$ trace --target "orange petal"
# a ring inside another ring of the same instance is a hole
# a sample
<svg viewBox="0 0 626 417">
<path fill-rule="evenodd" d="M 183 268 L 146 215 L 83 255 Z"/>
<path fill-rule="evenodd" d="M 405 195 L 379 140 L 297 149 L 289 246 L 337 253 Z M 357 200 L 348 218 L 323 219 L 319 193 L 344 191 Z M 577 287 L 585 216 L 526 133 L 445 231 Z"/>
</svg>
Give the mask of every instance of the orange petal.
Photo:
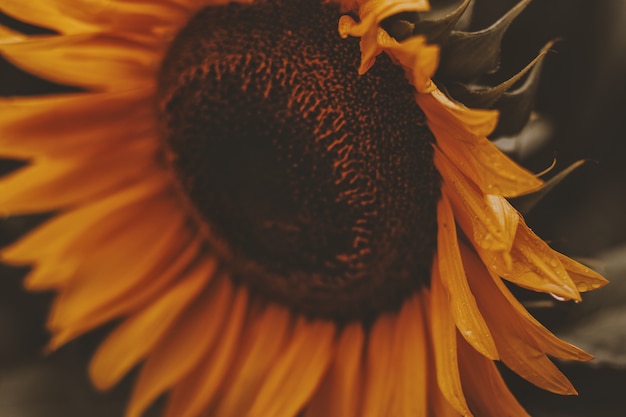
<svg viewBox="0 0 626 417">
<path fill-rule="evenodd" d="M 19 0 L 3 0 L 2 11 L 18 19 L 35 25 L 53 29 L 65 34 L 98 32 L 107 30 L 113 32 L 136 32 L 149 33 L 165 26 L 180 27 L 190 16 L 193 9 L 181 7 L 188 2 L 170 1 L 146 2 L 113 1 L 91 0 L 92 1 L 77 0 L 70 2 L 59 0 L 49 0 L 45 2 L 23 2 Z M 201 4 L 195 3 L 195 9 L 200 8 Z M 217 3 L 209 0 L 204 3 Z"/>
<path fill-rule="evenodd" d="M 155 132 L 154 110 L 152 103 L 153 90 L 144 88 L 130 91 L 114 93 L 75 94 L 59 96 L 13 99 L 0 99 L 0 155 L 18 158 L 49 157 L 66 157 L 76 155 L 87 157 L 102 152 L 107 148 L 122 147 L 137 139 L 144 138 Z"/>
<path fill-rule="evenodd" d="M 385 52 L 389 54 L 393 61 L 404 68 L 409 82 L 421 93 L 427 92 L 436 87 L 431 80 L 439 64 L 440 50 L 437 45 L 427 45 L 425 36 L 418 36 L 412 37 L 401 43 L 392 38 L 386 31 L 380 31 L 378 41 Z"/>
<path fill-rule="evenodd" d="M 478 138 L 474 141 L 468 142 L 460 140 L 456 137 L 448 135 L 439 135 L 437 139 L 437 145 L 441 150 L 465 176 L 472 179 L 484 194 L 495 194 L 507 197 L 513 197 L 539 189 L 543 184 L 542 180 L 516 163 L 503 153 L 491 142 L 485 138 Z"/>
<path fill-rule="evenodd" d="M 547 390 L 561 394 L 571 394 L 575 393 L 573 386 L 546 356 L 546 350 L 552 351 L 555 344 L 550 340 L 546 340 L 544 333 L 548 331 L 537 326 L 535 322 L 528 320 L 527 314 L 520 314 L 521 305 L 517 302 L 513 303 L 504 294 L 510 294 L 499 278 L 491 276 L 475 253 L 463 247 L 463 259 L 468 272 L 468 278 L 496 342 L 502 361 L 515 372 L 529 381 Z M 575 348 L 568 350 L 575 354 L 580 351 Z M 563 342 L 559 349 L 563 348 L 567 344 Z M 537 339 L 537 335 L 544 340 Z"/>
<path fill-rule="evenodd" d="M 462 339 L 458 340 L 459 364 L 463 386 L 468 395 L 468 401 L 473 412 L 477 415 L 483 417 L 530 417 L 517 401 L 507 387 L 494 363 L 477 352 Z"/>
<path fill-rule="evenodd" d="M 283 353 L 274 364 L 254 401 L 249 415 L 283 417 L 294 417 L 308 401 L 328 368 L 333 350 L 333 340 L 336 328 L 334 323 L 325 321 L 316 321 L 310 322 L 306 319 L 300 317 L 295 325 L 293 333 Z"/>
<path fill-rule="evenodd" d="M 391 366 L 394 359 L 393 354 L 393 347 L 395 328 L 396 316 L 390 313 L 383 315 L 376 320 L 370 332 L 367 347 L 367 353 L 365 367 L 364 391 L 363 403 L 361 414 L 364 417 L 377 417 L 385 415 L 389 415 L 390 403 L 393 385 L 392 384 L 393 378 Z"/>
<path fill-rule="evenodd" d="M 97 196 L 109 193 L 126 183 L 152 174 L 157 175 L 161 168 L 156 166 L 155 154 L 159 147 L 158 142 L 152 136 L 130 144 L 122 149 L 111 150 L 90 158 L 40 159 L 33 164 L 17 171 L 0 180 L 0 206 L 5 212 L 12 214 L 50 211 L 69 206 L 85 200 L 91 200 Z"/>
<path fill-rule="evenodd" d="M 485 138 L 495 129 L 498 118 L 498 112 L 494 110 L 470 109 L 462 104 L 451 99 L 437 88 L 428 94 L 416 94 L 416 100 L 419 106 L 425 113 L 430 130 L 434 134 L 438 141 L 445 140 L 466 141 L 471 143 L 479 139 Z"/>
<path fill-rule="evenodd" d="M 555 252 L 560 261 L 579 291 L 583 292 L 598 289 L 609 283 L 606 279 L 596 272 L 568 257 L 559 253 Z"/>
<path fill-rule="evenodd" d="M 523 323 L 520 323 L 520 328 L 524 328 L 526 335 L 526 342 L 541 351 L 549 355 L 557 358 L 566 360 L 589 361 L 594 357 L 581 349 L 565 341 L 560 339 L 535 319 L 519 302 L 498 277 L 491 276 L 501 293 L 519 316 L 523 319 Z"/>
<path fill-rule="evenodd" d="M 81 10 L 81 6 L 85 6 L 84 2 L 74 4 L 61 0 L 52 0 L 44 2 L 27 2 L 19 0 L 4 0 L 0 8 L 3 12 L 17 19 L 39 26 L 69 32 L 81 32 L 93 27 L 85 23 L 83 16 L 84 12 Z"/>
<path fill-rule="evenodd" d="M 427 416 L 446 417 L 466 417 L 458 412 L 455 408 L 453 408 L 441 392 L 437 384 L 436 378 L 431 378 L 430 384 L 431 383 L 433 388 L 429 391 L 429 405 L 432 412 Z"/>
<path fill-rule="evenodd" d="M 552 294 L 565 299 L 582 300 L 577 288 L 565 269 L 557 253 L 550 248 L 544 241 L 533 233 L 521 220 L 511 252 L 512 266 L 505 265 L 497 254 L 477 248 L 485 264 L 490 265 L 493 272 L 506 279 L 520 286 L 536 291 L 540 291 Z"/>
<path fill-rule="evenodd" d="M 132 240 L 137 246 L 127 246 L 130 242 L 130 237 L 112 241 L 110 245 L 104 246 L 77 269 L 77 275 L 82 278 L 61 291 L 54 304 L 48 322 L 49 327 L 54 330 L 59 330 L 71 328 L 82 331 L 89 330 L 87 326 L 99 321 L 103 317 L 109 317 L 117 310 L 116 303 L 129 301 L 142 296 L 128 296 L 134 292 L 142 293 L 152 285 L 171 264 L 176 264 L 176 260 L 172 255 L 178 254 L 187 245 L 190 238 L 189 232 L 180 230 L 182 218 L 178 219 L 172 216 L 172 224 L 159 235 L 145 234 L 146 239 Z M 123 261 L 118 257 L 111 258 L 111 253 L 118 253 L 125 247 L 134 261 Z"/>
<path fill-rule="evenodd" d="M 170 204 L 162 204 L 154 207 L 142 216 L 135 216 L 136 222 L 130 230 L 120 232 L 101 244 L 97 250 L 83 257 L 75 274 L 81 278 L 73 281 L 61 291 L 52 308 L 48 321 L 49 329 L 57 330 L 80 321 L 91 312 L 115 299 L 127 289 L 145 278 L 150 277 L 164 265 L 158 263 L 170 253 L 180 248 L 173 248 L 172 244 L 181 233 L 187 215 L 177 207 Z M 165 218 L 171 223 L 166 228 L 160 229 L 155 226 Z"/>
<path fill-rule="evenodd" d="M 428 416 L 428 394 L 429 388 L 427 375 L 428 371 L 428 363 L 430 359 L 427 345 L 428 341 L 425 325 L 426 318 L 424 311 L 424 294 L 417 294 L 406 300 L 400 313 L 397 318 L 393 343 L 393 350 L 391 367 L 392 381 L 392 387 L 391 416 L 405 416 L 424 417 Z"/>
<path fill-rule="evenodd" d="M 486 196 L 462 174 L 456 168 L 440 151 L 436 150 L 434 157 L 435 165 L 444 179 L 443 190 L 448 197 L 454 209 L 454 213 L 460 225 L 475 245 L 499 254 L 506 264 L 509 252 L 513 244 L 519 219 L 519 215 L 502 196 Z"/>
<path fill-rule="evenodd" d="M 211 277 L 215 267 L 214 262 L 206 261 L 197 265 L 190 271 L 171 289 L 144 309 L 124 320 L 112 334 L 100 345 L 91 362 L 89 372 L 95 386 L 101 389 L 108 389 L 113 385 L 138 362 L 148 355 L 161 340 L 164 334 L 176 323 L 184 309 L 188 307 L 206 286 Z"/>
<path fill-rule="evenodd" d="M 442 392 L 439 385 L 437 371 L 437 366 L 431 358 L 427 363 L 426 371 L 428 382 L 428 402 L 429 414 L 426 416 L 447 417 L 466 417 L 457 411 L 446 398 Z M 431 311 L 429 302 L 430 298 L 425 296 L 424 300 L 427 314 Z M 432 358 L 436 357 L 433 344 L 429 350 L 429 357 Z M 418 415 L 417 417 L 422 417 Z"/>
<path fill-rule="evenodd" d="M 383 30 L 379 27 L 379 23 L 386 18 L 403 12 L 422 11 L 430 10 L 430 6 L 428 0 L 389 0 L 385 1 L 368 1 L 360 2 L 359 7 L 360 20 L 357 22 L 349 16 L 342 16 L 339 21 L 339 32 L 341 37 L 345 38 L 350 36 L 360 37 L 361 63 L 358 71 L 361 75 L 367 72 L 374 63 L 376 56 L 382 52 L 382 48 L 378 41 Z"/>
<path fill-rule="evenodd" d="M 222 395 L 216 399 L 216 405 L 214 415 L 222 417 L 239 417 L 247 415 L 253 402 L 275 363 L 284 352 L 285 345 L 290 338 L 290 312 L 283 307 L 270 304 L 262 312 L 256 312 L 254 319 L 250 320 L 244 331 L 244 336 L 237 356 L 234 360 L 235 368 L 230 371 L 229 378 L 222 385 Z"/>
<path fill-rule="evenodd" d="M 454 216 L 445 193 L 438 204 L 438 243 L 437 260 L 439 277 L 444 291 L 448 297 L 448 301 L 452 316 L 456 326 L 465 339 L 484 355 L 492 359 L 498 359 L 498 353 L 491 334 L 483 318 L 468 284 L 461 258 L 457 237 Z"/>
<path fill-rule="evenodd" d="M 177 322 L 163 337 L 150 354 L 142 369 L 135 385 L 126 415 L 128 417 L 139 417 L 146 408 L 162 393 L 173 386 L 200 364 L 200 360 L 207 354 L 219 338 L 219 333 L 228 323 L 229 314 L 234 297 L 233 285 L 228 277 L 221 277 L 212 286 L 206 289 L 204 294 L 196 300 Z"/>
<path fill-rule="evenodd" d="M 253 0 L 163 0 L 150 2 L 142 1 L 128 1 L 76 0 L 69 2 L 65 0 L 48 0 L 44 2 L 26 2 L 19 0 L 3 0 L 1 11 L 19 20 L 43 27 L 50 28 L 65 34 L 86 33 L 108 31 L 115 33 L 125 33 L 128 37 L 134 32 L 143 34 L 152 33 L 164 35 L 168 33 L 175 34 L 175 30 L 180 28 L 195 12 L 205 6 L 225 4 L 230 2 L 249 3 Z"/>
<path fill-rule="evenodd" d="M 238 348 L 248 303 L 247 291 L 243 288 L 238 290 L 222 335 L 216 342 L 216 346 L 206 357 L 202 359 L 197 368 L 184 379 L 177 384 L 170 395 L 165 415 L 167 417 L 195 417 L 210 407 L 220 386 L 226 378 L 236 352 Z"/>
<path fill-rule="evenodd" d="M 69 246 L 78 242 L 84 246 L 90 235 L 102 235 L 131 219 L 133 214 L 138 207 L 144 208 L 143 204 L 148 204 L 155 195 L 168 187 L 170 179 L 169 175 L 152 175 L 140 181 L 121 187 L 114 193 L 100 200 L 64 213 L 41 226 L 13 245 L 3 249 L 1 253 L 3 262 L 22 264 L 38 261 L 45 262 L 57 260 Z"/>
<path fill-rule="evenodd" d="M 181 244 L 181 251 L 173 251 L 170 257 L 165 258 L 169 264 L 162 272 L 155 272 L 154 275 L 144 276 L 144 280 L 139 280 L 118 294 L 114 300 L 98 300 L 98 304 L 76 322 L 64 324 L 62 332 L 66 336 L 65 340 L 75 337 L 99 326 L 113 319 L 126 315 L 130 315 L 150 304 L 151 301 L 160 298 L 168 291 L 173 282 L 183 276 L 185 271 L 198 258 L 203 242 L 197 237 L 188 242 Z"/>
<path fill-rule="evenodd" d="M 5 26 L 0 25 L 0 43 L 8 43 L 17 42 L 25 40 L 27 36 L 22 33 L 13 30 Z"/>
<path fill-rule="evenodd" d="M 450 309 L 448 297 L 441 281 L 438 262 L 434 262 L 433 267 L 431 285 L 430 324 L 437 379 L 437 384 L 443 396 L 452 407 L 464 416 L 468 417 L 472 416 L 467 404 L 461 384 L 457 356 L 457 333 Z"/>
<path fill-rule="evenodd" d="M 306 411 L 305 417 L 360 417 L 359 408 L 362 398 L 362 358 L 364 338 L 364 332 L 361 323 L 354 323 L 348 325 L 343 329 L 337 346 L 334 360 L 328 373 Z"/>
<path fill-rule="evenodd" d="M 26 278 L 25 285 L 28 289 L 38 290 L 55 289 L 61 290 L 70 286 L 77 276 L 80 267 L 89 263 L 96 259 L 102 259 L 101 251 L 106 245 L 116 256 L 120 253 L 111 243 L 123 240 L 129 229 L 137 228 L 137 220 L 142 217 L 146 207 L 151 205 L 162 206 L 162 198 L 157 197 L 126 206 L 124 210 L 114 211 L 97 223 L 90 229 L 81 229 L 81 233 L 61 232 L 70 235 L 57 238 L 53 238 L 38 245 L 37 240 L 48 233 L 39 234 L 39 229 L 34 232 L 32 240 L 27 237 L 25 242 L 21 241 L 7 252 L 6 258 L 18 252 L 25 252 L 30 247 L 34 249 L 26 255 L 38 263 L 35 268 Z M 66 218 L 53 219 L 44 232 L 48 232 L 54 229 L 58 229 L 56 220 L 65 223 Z M 82 217 L 68 215 L 71 227 L 75 227 Z M 99 272 L 87 270 L 84 277 L 98 276 Z M 172 230 L 171 233 L 180 234 L 180 222 L 176 230 Z M 104 264 L 108 264 L 109 260 L 104 259 Z M 98 266 L 96 270 L 100 270 L 103 266 Z M 39 254 L 39 259 L 33 259 Z M 117 266 L 121 263 L 118 258 Z"/>
<path fill-rule="evenodd" d="M 0 52 L 8 60 L 23 70 L 55 82 L 99 90 L 119 91 L 132 89 L 138 86 L 153 86 L 156 81 L 156 74 L 162 55 L 161 46 L 140 44 L 111 36 L 92 34 L 33 37 L 26 41 L 15 43 L 0 43 Z"/>
</svg>

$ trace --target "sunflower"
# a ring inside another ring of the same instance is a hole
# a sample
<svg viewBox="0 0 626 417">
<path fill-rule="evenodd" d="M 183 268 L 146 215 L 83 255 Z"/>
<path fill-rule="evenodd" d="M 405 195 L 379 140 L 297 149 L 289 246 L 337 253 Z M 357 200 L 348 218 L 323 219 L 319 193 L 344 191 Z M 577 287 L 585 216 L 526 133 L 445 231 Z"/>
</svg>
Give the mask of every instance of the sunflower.
<svg viewBox="0 0 626 417">
<path fill-rule="evenodd" d="M 523 1 L 486 30 L 466 32 L 472 1 L 442 1 L 431 10 L 428 0 L 248 0 L 52 0 L 42 1 L 4 0 L 0 10 L 16 19 L 56 31 L 53 35 L 28 36 L 0 26 L 0 53 L 17 66 L 50 81 L 80 87 L 78 92 L 45 96 L 5 98 L 0 102 L 0 156 L 28 161 L 27 165 L 0 180 L 0 210 L 9 214 L 56 212 L 53 218 L 2 252 L 4 262 L 33 266 L 24 282 L 28 289 L 57 291 L 47 325 L 52 333 L 51 350 L 112 319 L 119 323 L 97 350 L 88 369 L 96 388 L 108 389 L 141 364 L 126 416 L 136 417 L 166 392 L 165 417 L 231 416 L 284 417 L 527 416 L 506 387 L 494 362 L 500 361 L 530 382 L 559 394 L 576 392 L 548 357 L 587 361 L 591 356 L 551 334 L 528 314 L 503 281 L 568 300 L 581 300 L 580 293 L 606 284 L 601 275 L 553 250 L 533 233 L 507 199 L 541 190 L 544 182 L 509 159 L 486 138 L 497 127 L 506 131 L 503 120 L 527 120 L 527 106 L 510 105 L 521 94 L 511 89 L 540 59 L 500 86 L 482 87 L 472 82 L 497 66 L 499 42 L 508 25 L 529 1 Z"/>
</svg>

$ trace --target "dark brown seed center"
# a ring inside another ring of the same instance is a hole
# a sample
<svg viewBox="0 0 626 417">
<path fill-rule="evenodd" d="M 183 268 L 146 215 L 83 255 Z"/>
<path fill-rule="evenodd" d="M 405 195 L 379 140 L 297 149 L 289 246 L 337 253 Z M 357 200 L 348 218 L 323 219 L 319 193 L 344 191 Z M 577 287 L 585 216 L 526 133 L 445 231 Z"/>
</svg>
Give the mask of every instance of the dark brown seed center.
<svg viewBox="0 0 626 417">
<path fill-rule="evenodd" d="M 433 140 L 402 71 L 381 54 L 374 68 L 362 77 L 356 71 L 360 55 L 358 39 L 341 39 L 337 33 L 338 8 L 312 0 L 260 1 L 251 5 L 232 4 L 206 8 L 194 17 L 173 42 L 161 71 L 159 104 L 164 122 L 164 139 L 174 157 L 173 166 L 185 195 L 211 231 L 212 246 L 228 248 L 222 257 L 234 278 L 265 298 L 311 316 L 345 320 L 364 319 L 398 307 L 405 298 L 429 283 L 432 259 L 436 245 L 436 204 L 440 194 L 440 178 L 433 165 Z"/>
</svg>

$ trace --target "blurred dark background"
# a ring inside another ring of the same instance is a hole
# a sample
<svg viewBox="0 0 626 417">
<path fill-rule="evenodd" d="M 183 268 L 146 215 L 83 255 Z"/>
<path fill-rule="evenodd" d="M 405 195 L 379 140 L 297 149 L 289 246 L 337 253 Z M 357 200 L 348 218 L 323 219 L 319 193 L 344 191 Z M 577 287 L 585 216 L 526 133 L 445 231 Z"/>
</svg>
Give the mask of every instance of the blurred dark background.
<svg viewBox="0 0 626 417">
<path fill-rule="evenodd" d="M 531 311 L 557 333 L 595 354 L 598 359 L 590 364 L 561 363 L 560 367 L 579 390 L 580 397 L 562 397 L 543 392 L 505 371 L 505 375 L 515 393 L 534 417 L 623 417 L 626 407 L 626 221 L 626 0 L 535 0 L 513 25 L 504 40 L 502 73 L 513 73 L 531 60 L 548 40 L 561 38 L 545 61 L 537 109 L 552 128 L 541 144 L 519 152 L 520 161 L 535 171 L 542 171 L 556 158 L 555 174 L 581 158 L 590 161 L 572 174 L 530 212 L 527 219 L 532 228 L 555 248 L 601 269 L 612 282 L 610 286 L 588 295 L 582 304 L 552 302 L 549 298 L 520 293 Z M 0 266 L 0 414 L 4 417 L 121 417 L 128 390 L 128 382 L 106 395 L 95 393 L 88 383 L 85 370 L 89 355 L 103 332 L 98 332 L 70 344 L 48 358 L 41 353 L 47 339 L 44 329 L 45 317 L 51 294 L 25 294 L 20 281 L 26 270 Z M 0 95 L 7 96 L 66 91 L 67 87 L 55 85 L 21 72 L 0 58 Z M 0 212 L 0 246 L 4 246 L 44 219 L 46 215 L 5 218 Z M 28 33 L 41 31 L 0 15 L 0 22 Z M 515 0 L 488 3 L 494 16 L 506 10 Z M 24 164 L 0 159 L 0 176 Z M 477 0 L 477 8 L 487 4 L 487 0 Z"/>
</svg>

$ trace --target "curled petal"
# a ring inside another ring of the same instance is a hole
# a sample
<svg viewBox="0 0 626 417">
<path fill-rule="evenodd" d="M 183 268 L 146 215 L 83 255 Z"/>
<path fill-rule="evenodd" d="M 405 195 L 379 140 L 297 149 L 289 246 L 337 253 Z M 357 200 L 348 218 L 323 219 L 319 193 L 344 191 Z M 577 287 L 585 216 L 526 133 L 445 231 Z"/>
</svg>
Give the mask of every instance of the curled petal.
<svg viewBox="0 0 626 417">
<path fill-rule="evenodd" d="M 439 61 L 439 47 L 435 45 L 427 45 L 425 36 L 419 36 L 413 37 L 401 43 L 392 38 L 387 32 L 383 31 L 379 35 L 379 44 L 384 51 L 399 65 L 404 68 L 407 77 L 410 83 L 421 93 L 427 93 L 436 88 L 431 79 L 437 68 Z"/>
<path fill-rule="evenodd" d="M 430 7 L 428 0 L 358 0 L 360 21 L 357 22 L 349 16 L 342 16 L 339 21 L 339 33 L 344 38 L 352 36 L 361 38 L 361 64 L 359 68 L 359 74 L 364 74 L 373 64 L 376 57 L 384 50 L 379 42 L 380 32 L 384 32 L 379 25 L 381 21 L 389 17 L 400 13 L 414 11 L 412 12 L 428 11 Z"/>
</svg>

